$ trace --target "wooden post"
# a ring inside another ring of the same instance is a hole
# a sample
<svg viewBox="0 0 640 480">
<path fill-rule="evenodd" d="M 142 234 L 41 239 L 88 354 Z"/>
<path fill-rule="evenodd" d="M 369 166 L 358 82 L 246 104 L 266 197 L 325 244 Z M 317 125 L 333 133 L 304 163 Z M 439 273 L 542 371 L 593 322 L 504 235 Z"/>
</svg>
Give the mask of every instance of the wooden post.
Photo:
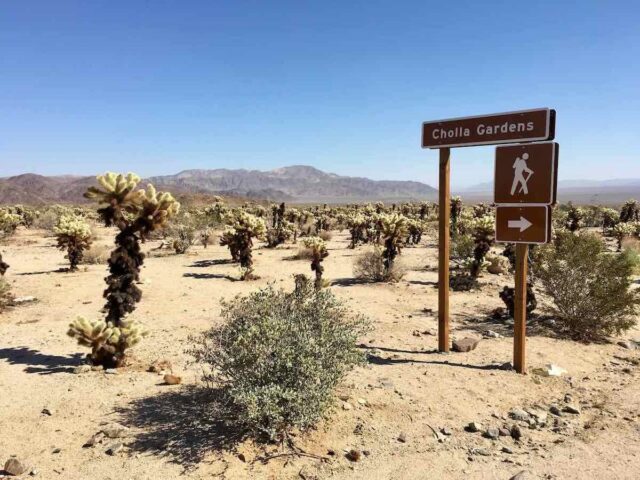
<svg viewBox="0 0 640 480">
<path fill-rule="evenodd" d="M 525 341 L 526 337 L 526 320 L 527 314 L 526 310 L 527 300 L 527 284 L 528 252 L 529 248 L 528 244 L 516 244 L 515 292 L 514 331 L 514 369 L 519 373 L 526 373 L 525 353 L 526 347 Z"/>
<path fill-rule="evenodd" d="M 439 151 L 439 267 L 438 306 L 438 350 L 441 352 L 449 352 L 450 348 L 449 341 L 449 265 L 450 243 L 450 148 L 441 148 Z"/>
</svg>

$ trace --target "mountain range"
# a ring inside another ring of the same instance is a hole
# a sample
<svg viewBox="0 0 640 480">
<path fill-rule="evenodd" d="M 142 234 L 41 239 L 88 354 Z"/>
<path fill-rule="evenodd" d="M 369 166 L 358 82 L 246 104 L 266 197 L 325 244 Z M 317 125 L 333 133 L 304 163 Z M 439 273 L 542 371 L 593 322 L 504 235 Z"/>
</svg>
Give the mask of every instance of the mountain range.
<svg viewBox="0 0 640 480">
<path fill-rule="evenodd" d="M 237 169 L 185 170 L 174 175 L 153 176 L 143 181 L 153 183 L 158 189 L 180 194 L 211 194 L 277 201 L 290 201 L 304 203 L 319 202 L 334 203 L 370 201 L 434 200 L 437 194 L 437 190 L 426 184 L 413 181 L 377 181 L 360 177 L 350 177 L 327 173 L 310 166 L 297 165 L 265 171 Z M 30 173 L 11 177 L 0 178 L 0 203 L 8 204 L 77 203 L 84 201 L 82 195 L 88 186 L 97 184 L 94 177 L 71 176 L 44 176 Z"/>
</svg>

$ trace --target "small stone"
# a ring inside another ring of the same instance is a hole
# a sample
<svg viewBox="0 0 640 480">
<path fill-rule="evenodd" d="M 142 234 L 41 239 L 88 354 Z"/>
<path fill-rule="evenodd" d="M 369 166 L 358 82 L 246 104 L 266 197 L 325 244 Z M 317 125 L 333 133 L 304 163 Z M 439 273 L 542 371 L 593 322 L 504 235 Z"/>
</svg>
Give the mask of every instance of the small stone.
<svg viewBox="0 0 640 480">
<path fill-rule="evenodd" d="M 172 366 L 171 362 L 165 359 L 161 360 L 158 360 L 154 362 L 149 366 L 148 371 L 154 373 L 159 373 L 168 371 L 172 371 Z"/>
<path fill-rule="evenodd" d="M 244 453 L 239 453 L 238 455 L 238 459 L 243 462 L 246 462 L 246 455 L 245 457 Z"/>
<path fill-rule="evenodd" d="M 564 402 L 566 403 L 570 403 L 574 400 L 573 399 L 571 395 L 571 394 L 567 393 L 564 397 Z"/>
<path fill-rule="evenodd" d="M 626 349 L 635 350 L 636 348 L 636 346 L 634 342 L 628 340 L 625 340 L 617 342 L 617 345 L 621 347 Z"/>
<path fill-rule="evenodd" d="M 476 433 L 482 430 L 483 428 L 482 424 L 481 424 L 477 422 L 470 422 L 465 428 L 465 430 L 472 433 Z"/>
<path fill-rule="evenodd" d="M 358 398 L 357 401 L 360 405 L 365 406 L 367 406 L 368 403 L 366 399 L 362 398 Z"/>
<path fill-rule="evenodd" d="M 55 448 L 52 450 L 52 454 L 57 454 L 61 452 L 61 449 L 59 448 Z"/>
<path fill-rule="evenodd" d="M 115 375 L 119 374 L 119 371 L 116 369 L 114 368 L 104 369 L 104 373 L 108 375 Z"/>
<path fill-rule="evenodd" d="M 561 416 L 562 414 L 560 408 L 556 405 L 551 405 L 549 409 L 550 413 L 556 416 Z"/>
<path fill-rule="evenodd" d="M 471 453 L 476 455 L 487 456 L 491 456 L 491 452 L 486 449 L 482 448 L 474 448 L 476 449 L 472 449 Z"/>
<path fill-rule="evenodd" d="M 172 374 L 168 374 L 164 375 L 164 380 L 165 384 L 170 385 L 177 385 L 182 383 L 182 379 L 180 376 Z"/>
<path fill-rule="evenodd" d="M 351 449 L 346 455 L 347 459 L 353 462 L 358 462 L 361 458 L 361 452 L 355 449 Z"/>
<path fill-rule="evenodd" d="M 353 408 L 351 404 L 347 402 L 344 402 L 342 405 L 343 410 L 349 411 L 347 410 L 352 410 L 352 408 Z"/>
<path fill-rule="evenodd" d="M 362 452 L 365 456 L 369 456 L 371 455 L 371 451 L 367 450 L 363 450 Z"/>
<path fill-rule="evenodd" d="M 53 416 L 54 413 L 52 409 L 46 408 L 44 408 L 41 413 L 44 415 L 49 416 Z"/>
<path fill-rule="evenodd" d="M 114 424 L 102 429 L 102 433 L 107 437 L 111 439 L 121 438 L 121 437 L 125 436 L 127 431 L 129 430 L 125 427 L 119 424 Z"/>
<path fill-rule="evenodd" d="M 328 449 L 327 454 L 330 456 L 335 456 L 336 454 L 335 450 L 333 449 Z"/>
<path fill-rule="evenodd" d="M 562 409 L 564 413 L 565 412 L 572 414 L 579 414 L 581 413 L 579 407 L 574 405 L 567 405 Z"/>
<path fill-rule="evenodd" d="M 405 432 L 401 432 L 397 438 L 398 441 L 402 443 L 406 443 L 407 439 L 407 436 Z"/>
<path fill-rule="evenodd" d="M 499 431 L 499 435 L 502 436 L 511 436 L 511 433 L 509 429 L 505 428 L 500 428 Z"/>
<path fill-rule="evenodd" d="M 513 454 L 513 450 L 510 448 L 506 446 L 503 446 L 501 450 L 503 453 L 512 454 Z"/>
<path fill-rule="evenodd" d="M 521 409 L 517 408 L 510 410 L 509 416 L 515 420 L 522 421 L 528 421 L 530 416 L 527 412 Z"/>
<path fill-rule="evenodd" d="M 95 446 L 96 444 L 101 443 L 104 437 L 104 435 L 102 431 L 95 434 L 87 441 L 84 445 L 83 443 L 83 448 L 89 448 Z"/>
<path fill-rule="evenodd" d="M 103 367 L 99 365 L 93 365 L 92 367 L 91 365 L 91 370 L 94 371 L 104 371 Z"/>
<path fill-rule="evenodd" d="M 111 456 L 113 456 L 120 452 L 124 447 L 125 446 L 121 443 L 114 443 L 107 448 L 106 453 Z"/>
<path fill-rule="evenodd" d="M 20 305 L 25 303 L 29 303 L 37 301 L 37 298 L 33 296 L 21 296 L 23 297 L 18 297 L 13 299 L 12 302 L 13 305 Z"/>
<path fill-rule="evenodd" d="M 496 428 L 488 428 L 483 434 L 484 437 L 489 439 L 494 440 L 498 439 L 499 435 L 499 430 Z"/>
<path fill-rule="evenodd" d="M 463 353 L 472 351 L 476 348 L 480 341 L 481 340 L 469 337 L 466 337 L 460 340 L 454 340 L 452 346 L 452 351 L 459 352 Z"/>
<path fill-rule="evenodd" d="M 509 480 L 525 480 L 526 478 L 526 470 L 525 472 L 524 470 L 519 472 L 510 478 Z"/>
<path fill-rule="evenodd" d="M 511 436 L 514 440 L 520 440 L 522 437 L 522 432 L 519 426 L 517 425 L 513 425 L 510 430 Z"/>
<path fill-rule="evenodd" d="M 451 429 L 447 427 L 444 427 L 440 429 L 440 431 L 443 435 L 447 436 L 451 436 L 453 432 L 452 431 Z"/>
<path fill-rule="evenodd" d="M 567 373 L 567 370 L 559 366 L 552 364 L 548 364 L 543 368 L 537 368 L 533 370 L 533 373 L 538 375 L 545 376 L 561 376 Z"/>
<path fill-rule="evenodd" d="M 6 462 L 4 466 L 5 472 L 12 476 L 18 476 L 23 474 L 28 470 L 25 464 L 16 458 L 9 458 Z"/>
<path fill-rule="evenodd" d="M 73 371 L 74 374 L 78 374 L 87 373 L 91 371 L 92 371 L 92 369 L 90 365 L 88 365 L 84 364 L 86 365 L 81 365 L 74 368 Z"/>
<path fill-rule="evenodd" d="M 357 435 L 362 435 L 364 427 L 362 423 L 358 423 L 355 427 L 353 433 Z"/>
<path fill-rule="evenodd" d="M 502 335 L 494 331 L 490 330 L 487 330 L 483 332 L 483 337 L 488 338 L 493 338 L 497 339 L 502 338 Z"/>
</svg>

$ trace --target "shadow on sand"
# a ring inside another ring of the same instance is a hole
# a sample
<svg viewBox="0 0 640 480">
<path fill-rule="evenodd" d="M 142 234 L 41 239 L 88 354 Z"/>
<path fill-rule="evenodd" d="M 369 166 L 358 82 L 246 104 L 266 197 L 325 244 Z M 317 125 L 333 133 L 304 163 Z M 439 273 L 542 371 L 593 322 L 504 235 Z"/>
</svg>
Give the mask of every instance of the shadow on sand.
<svg viewBox="0 0 640 480">
<path fill-rule="evenodd" d="M 230 426 L 233 414 L 228 404 L 224 402 L 223 396 L 219 390 L 194 387 L 188 387 L 178 390 L 172 390 L 156 395 L 135 400 L 125 407 L 121 407 L 116 410 L 123 425 L 143 430 L 129 446 L 135 452 L 165 456 L 169 456 L 172 462 L 182 465 L 186 469 L 192 468 L 204 460 L 207 455 L 211 453 L 233 450 L 237 444 L 246 438 L 246 432 Z"/>
<path fill-rule="evenodd" d="M 24 371 L 28 373 L 35 373 L 44 375 L 58 373 L 71 373 L 74 367 L 83 364 L 84 354 L 78 353 L 68 356 L 51 355 L 42 353 L 40 351 L 26 347 L 8 347 L 4 348 L 0 348 L 0 360 L 6 360 L 9 364 L 16 365 L 27 365 Z"/>
</svg>

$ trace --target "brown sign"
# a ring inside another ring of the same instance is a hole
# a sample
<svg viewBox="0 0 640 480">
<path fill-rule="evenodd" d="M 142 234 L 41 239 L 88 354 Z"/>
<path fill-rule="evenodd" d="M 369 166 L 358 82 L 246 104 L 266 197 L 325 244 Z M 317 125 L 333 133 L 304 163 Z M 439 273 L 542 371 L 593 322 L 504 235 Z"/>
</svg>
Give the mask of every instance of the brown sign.
<svg viewBox="0 0 640 480">
<path fill-rule="evenodd" d="M 557 184 L 557 173 L 559 145 L 554 142 L 497 147 L 495 162 L 494 200 L 495 204 L 528 204 L 551 205 L 556 202 Z"/>
<path fill-rule="evenodd" d="M 555 110 L 544 108 L 539 109 L 451 119 L 423 123 L 422 130 L 422 148 L 438 148 L 527 142 L 553 140 L 555 135 Z"/>
<path fill-rule="evenodd" d="M 551 236 L 551 206 L 502 206 L 498 205 L 496 208 L 496 241 L 504 243 L 517 243 L 536 244 L 549 243 Z"/>
</svg>

